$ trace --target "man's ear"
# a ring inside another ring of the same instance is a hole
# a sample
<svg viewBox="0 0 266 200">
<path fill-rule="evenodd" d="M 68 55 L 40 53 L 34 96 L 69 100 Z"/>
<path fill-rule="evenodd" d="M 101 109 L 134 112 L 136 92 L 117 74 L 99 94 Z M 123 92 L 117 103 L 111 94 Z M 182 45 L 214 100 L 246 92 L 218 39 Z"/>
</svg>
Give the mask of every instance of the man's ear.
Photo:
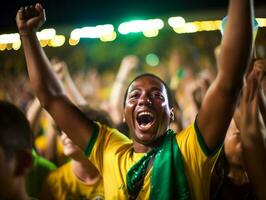
<svg viewBox="0 0 266 200">
<path fill-rule="evenodd" d="M 23 150 L 19 150 L 18 152 L 17 150 L 15 157 L 16 155 L 16 163 L 15 176 L 23 176 L 27 174 L 31 169 L 33 163 L 33 159 L 32 155 L 30 151 Z"/>
<path fill-rule="evenodd" d="M 122 120 L 122 122 L 125 123 L 126 121 L 125 117 L 125 113 L 123 109 Z"/>
<path fill-rule="evenodd" d="M 174 108 L 171 108 L 170 113 L 170 120 L 171 122 L 174 121 Z"/>
</svg>

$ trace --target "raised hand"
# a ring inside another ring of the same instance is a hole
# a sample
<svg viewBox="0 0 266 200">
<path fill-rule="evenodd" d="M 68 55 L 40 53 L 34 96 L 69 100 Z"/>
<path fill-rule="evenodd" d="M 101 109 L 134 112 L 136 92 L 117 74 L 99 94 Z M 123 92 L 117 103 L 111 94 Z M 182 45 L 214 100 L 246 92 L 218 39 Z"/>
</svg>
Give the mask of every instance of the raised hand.
<svg viewBox="0 0 266 200">
<path fill-rule="evenodd" d="M 38 3 L 35 5 L 28 6 L 24 7 L 21 7 L 18 11 L 16 17 L 16 21 L 18 29 L 20 33 L 20 35 L 32 33 L 34 31 L 35 31 L 42 26 L 45 21 L 45 11 L 42 6 L 42 5 Z"/>
<path fill-rule="evenodd" d="M 69 75 L 68 70 L 67 64 L 64 61 L 56 60 L 55 59 L 51 61 L 53 70 L 54 70 L 61 81 L 64 81 L 65 80 L 67 75 Z"/>
<path fill-rule="evenodd" d="M 255 136 L 253 135 L 258 135 L 260 134 L 258 110 L 259 95 L 260 95 L 259 91 L 258 82 L 255 76 L 250 76 L 248 80 L 248 83 L 244 89 L 243 97 L 242 98 L 240 107 L 242 115 L 240 122 L 240 131 L 242 134 L 242 139 L 244 143 L 249 144 L 250 142 L 249 140 Z"/>
<path fill-rule="evenodd" d="M 266 59 L 257 59 L 254 63 L 254 69 L 257 69 L 255 70 L 266 72 Z"/>
<path fill-rule="evenodd" d="M 74 144 L 72 140 L 63 132 L 62 133 L 60 136 L 61 141 L 62 141 L 64 152 L 65 155 L 75 160 L 80 160 L 82 156 L 85 156 L 83 150 L 82 152 L 81 148 Z"/>
<path fill-rule="evenodd" d="M 127 55 L 129 56 L 124 57 L 122 61 L 122 64 L 120 65 L 126 66 L 131 69 L 133 69 L 137 67 L 139 63 L 139 60 L 137 56 L 131 55 Z"/>
<path fill-rule="evenodd" d="M 139 63 L 139 60 L 137 56 L 133 55 L 127 55 L 129 56 L 125 56 L 122 60 L 119 71 L 118 76 L 119 74 L 119 78 L 127 78 L 128 74 L 129 73 L 134 69 L 138 67 Z"/>
</svg>

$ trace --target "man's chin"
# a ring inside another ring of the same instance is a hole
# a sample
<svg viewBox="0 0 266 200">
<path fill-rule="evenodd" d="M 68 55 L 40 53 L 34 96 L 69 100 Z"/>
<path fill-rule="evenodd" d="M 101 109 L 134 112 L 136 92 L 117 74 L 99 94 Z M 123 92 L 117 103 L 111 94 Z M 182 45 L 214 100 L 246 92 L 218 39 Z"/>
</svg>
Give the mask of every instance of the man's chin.
<svg viewBox="0 0 266 200">
<path fill-rule="evenodd" d="M 143 145 L 148 146 L 153 146 L 158 143 L 158 140 L 160 137 L 154 135 L 144 134 L 146 135 L 141 135 L 141 138 L 140 136 L 135 139 L 135 141 Z"/>
</svg>

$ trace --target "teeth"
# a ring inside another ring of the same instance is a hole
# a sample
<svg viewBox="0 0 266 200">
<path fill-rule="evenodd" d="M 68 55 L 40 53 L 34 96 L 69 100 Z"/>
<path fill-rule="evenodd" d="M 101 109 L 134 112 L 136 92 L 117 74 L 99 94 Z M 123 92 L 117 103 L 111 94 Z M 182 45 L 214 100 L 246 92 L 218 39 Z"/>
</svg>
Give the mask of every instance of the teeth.
<svg viewBox="0 0 266 200">
<path fill-rule="evenodd" d="M 140 117 L 144 115 L 146 115 L 153 116 L 151 112 L 145 112 L 147 111 L 139 113 L 138 117 L 139 116 Z"/>
</svg>

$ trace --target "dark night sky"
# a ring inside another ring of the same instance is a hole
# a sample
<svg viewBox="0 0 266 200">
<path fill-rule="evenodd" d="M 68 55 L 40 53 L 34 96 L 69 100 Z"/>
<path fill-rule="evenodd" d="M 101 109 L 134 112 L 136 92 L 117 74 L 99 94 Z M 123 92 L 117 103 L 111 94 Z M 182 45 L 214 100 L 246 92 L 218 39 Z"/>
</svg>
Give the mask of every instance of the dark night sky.
<svg viewBox="0 0 266 200">
<path fill-rule="evenodd" d="M 38 1 L 34 0 L 7 0 L 5 1 L 1 1 L 2 5 L 0 7 L 0 33 L 8 31 L 16 31 L 16 27 L 14 18 L 17 10 L 21 6 L 31 5 L 33 3 L 39 2 L 43 4 L 46 10 L 47 18 L 47 24 L 56 25 L 74 25 L 85 23 L 93 25 L 108 23 L 120 23 L 132 17 L 141 17 L 145 18 L 154 17 L 159 17 L 165 15 L 174 15 L 180 12 L 190 12 L 196 10 L 206 9 L 227 8 L 227 0 L 148 0 L 108 0 L 99 0 L 95 1 L 87 0 L 42 0 Z M 266 5 L 266 0 L 255 0 L 255 5 L 257 6 Z"/>
</svg>

